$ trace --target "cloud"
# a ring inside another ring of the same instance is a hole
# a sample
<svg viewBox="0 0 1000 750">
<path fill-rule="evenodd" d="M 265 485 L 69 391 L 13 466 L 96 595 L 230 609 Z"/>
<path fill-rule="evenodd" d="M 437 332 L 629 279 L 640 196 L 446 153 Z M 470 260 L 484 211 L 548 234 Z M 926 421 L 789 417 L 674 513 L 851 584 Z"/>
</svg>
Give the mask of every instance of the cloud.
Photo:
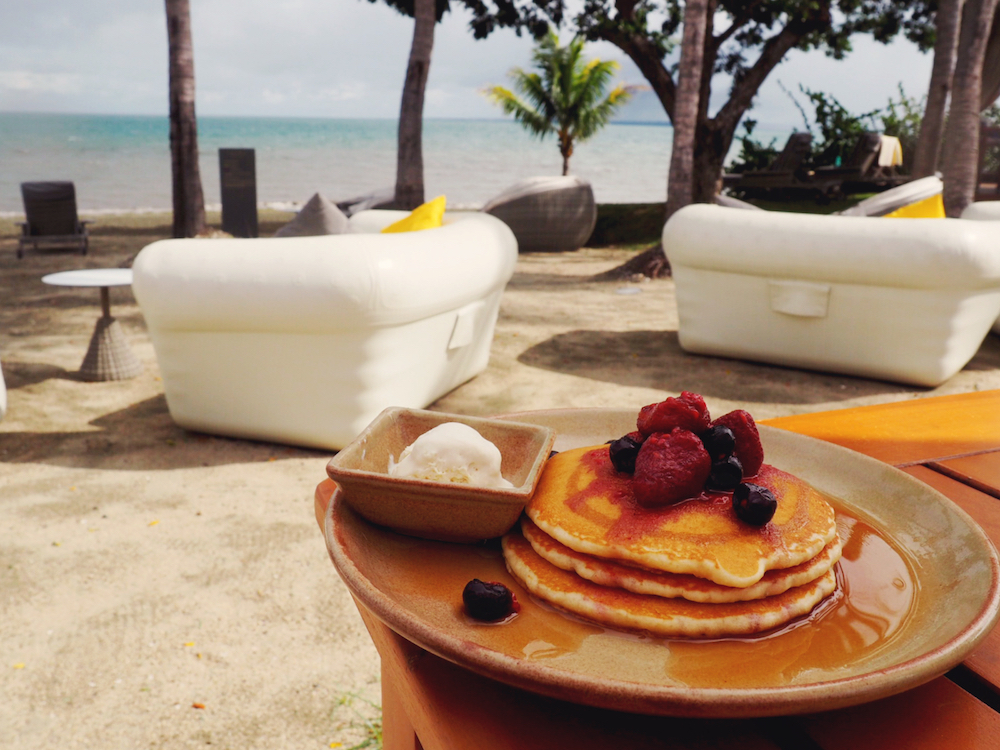
<svg viewBox="0 0 1000 750">
<path fill-rule="evenodd" d="M 79 74 L 34 72 L 21 70 L 22 71 L 0 71 L 0 91 L 15 92 L 27 92 L 61 94 L 70 94 L 80 89 L 82 78 Z"/>
<path fill-rule="evenodd" d="M 201 0 L 192 4 L 197 106 L 200 115 L 240 115 L 396 118 L 414 23 L 379 1 L 343 0 Z M 22 110 L 142 114 L 167 114 L 167 24 L 162 3 L 136 3 L 132 0 L 35 0 L 0 3 L 0 108 Z M 792 53 L 763 86 L 752 114 L 758 121 L 795 124 L 801 117 L 776 82 L 797 93 L 799 84 L 835 95 L 848 109 L 859 112 L 885 105 L 901 81 L 910 96 L 923 96 L 932 60 L 904 41 L 885 47 L 860 36 L 846 61 L 831 61 L 819 53 Z M 477 92 L 487 85 L 507 83 L 507 72 L 514 66 L 530 67 L 532 40 L 501 29 L 485 40 L 476 41 L 468 30 L 468 12 L 457 6 L 436 28 L 425 116 L 499 118 L 499 111 Z M 646 83 L 636 67 L 616 46 L 600 43 L 587 46 L 589 55 L 620 62 L 619 80 L 634 84 Z M 623 110 L 622 119 L 662 121 L 666 118 L 656 97 L 649 91 L 641 93 Z M 713 93 L 715 106 L 726 97 L 725 82 L 718 78 Z"/>
</svg>

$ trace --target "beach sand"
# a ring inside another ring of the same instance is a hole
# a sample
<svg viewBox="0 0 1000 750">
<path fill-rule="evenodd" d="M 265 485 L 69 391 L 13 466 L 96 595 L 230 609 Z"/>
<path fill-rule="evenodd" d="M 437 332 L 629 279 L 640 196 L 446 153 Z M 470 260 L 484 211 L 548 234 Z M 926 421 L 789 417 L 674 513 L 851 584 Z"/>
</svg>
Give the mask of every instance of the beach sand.
<svg viewBox="0 0 1000 750">
<path fill-rule="evenodd" d="M 361 742 L 379 696 L 379 660 L 349 595 L 332 566 L 313 516 L 313 489 L 324 476 L 329 452 L 190 433 L 172 424 L 143 318 L 128 288 L 111 289 L 112 309 L 146 370 L 132 381 L 86 384 L 76 375 L 99 311 L 97 290 L 46 287 L 40 277 L 56 270 L 124 265 L 142 246 L 169 233 L 167 216 L 100 217 L 88 256 L 52 254 L 14 258 L 13 224 L 0 224 L 0 358 L 8 387 L 9 409 L 0 430 L 0 748 L 26 748 L 324 748 Z M 916 390 L 888 383 L 687 355 L 678 346 L 672 280 L 592 281 L 591 276 L 619 265 L 637 250 L 606 248 L 571 253 L 522 255 L 504 298 L 489 370 L 436 402 L 431 408 L 480 415 L 559 407 L 613 406 L 634 409 L 685 389 L 701 392 L 714 413 L 745 407 L 759 418 L 1000 386 L 1000 338 L 991 335 L 969 367 L 938 389 Z M 262 232 L 273 231 L 280 216 L 262 217 Z"/>
</svg>

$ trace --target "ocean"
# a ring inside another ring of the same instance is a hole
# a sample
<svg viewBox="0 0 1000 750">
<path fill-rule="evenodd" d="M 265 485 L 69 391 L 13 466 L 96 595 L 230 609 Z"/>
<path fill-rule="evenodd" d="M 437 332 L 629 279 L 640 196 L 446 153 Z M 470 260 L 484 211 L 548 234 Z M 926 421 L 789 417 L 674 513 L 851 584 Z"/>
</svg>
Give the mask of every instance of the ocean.
<svg viewBox="0 0 1000 750">
<path fill-rule="evenodd" d="M 95 213 L 171 210 L 171 186 L 168 118 L 153 116 L 0 113 L 0 216 L 23 214 L 19 184 L 35 180 L 73 180 L 80 212 Z M 384 119 L 198 117 L 201 178 L 208 208 L 220 206 L 218 148 L 255 148 L 257 195 L 260 206 L 295 210 L 317 192 L 335 202 L 395 184 L 396 120 Z M 524 177 L 561 174 L 561 159 L 554 136 L 540 141 L 511 120 L 426 119 L 424 125 L 425 196 L 447 195 L 449 206 L 476 207 Z M 665 201 L 672 131 L 668 125 L 612 123 L 590 140 L 576 145 L 569 171 L 591 181 L 598 203 L 635 203 Z"/>
</svg>

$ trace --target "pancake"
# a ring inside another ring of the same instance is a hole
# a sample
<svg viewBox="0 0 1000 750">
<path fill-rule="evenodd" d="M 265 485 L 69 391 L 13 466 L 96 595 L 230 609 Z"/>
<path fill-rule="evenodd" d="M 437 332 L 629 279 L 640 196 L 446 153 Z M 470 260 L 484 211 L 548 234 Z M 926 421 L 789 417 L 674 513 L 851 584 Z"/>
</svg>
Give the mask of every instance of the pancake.
<svg viewBox="0 0 1000 750">
<path fill-rule="evenodd" d="M 750 601 L 715 604 L 645 595 L 598 585 L 553 565 L 538 555 L 516 527 L 502 539 L 504 558 L 509 571 L 535 596 L 563 610 L 600 624 L 619 629 L 648 632 L 661 637 L 714 637 L 755 634 L 775 628 L 812 611 L 816 604 L 837 589 L 836 576 L 832 569 L 813 581 L 775 596 Z"/>
<path fill-rule="evenodd" d="M 620 588 L 636 593 L 667 598 L 683 598 L 693 602 L 718 603 L 755 600 L 780 594 L 789 589 L 809 583 L 828 572 L 841 557 L 842 545 L 838 535 L 814 558 L 791 568 L 769 570 L 756 584 L 743 588 L 723 586 L 696 576 L 647 570 L 595 557 L 574 551 L 544 533 L 529 518 L 521 517 L 521 532 L 536 553 L 548 562 L 563 570 L 570 571 L 587 580 L 602 586 Z"/>
<path fill-rule="evenodd" d="M 779 502 L 773 519 L 763 527 L 750 526 L 738 520 L 733 512 L 730 493 L 706 493 L 694 499 L 659 508 L 643 508 L 634 500 L 630 476 L 614 471 L 606 445 L 563 451 L 549 459 L 536 490 L 526 508 L 527 515 L 541 530 L 570 549 L 599 558 L 617 560 L 652 570 L 698 576 L 723 586 L 745 588 L 757 583 L 768 570 L 792 568 L 815 558 L 836 536 L 835 512 L 819 492 L 792 475 L 765 464 L 751 481 L 769 488 Z"/>
</svg>

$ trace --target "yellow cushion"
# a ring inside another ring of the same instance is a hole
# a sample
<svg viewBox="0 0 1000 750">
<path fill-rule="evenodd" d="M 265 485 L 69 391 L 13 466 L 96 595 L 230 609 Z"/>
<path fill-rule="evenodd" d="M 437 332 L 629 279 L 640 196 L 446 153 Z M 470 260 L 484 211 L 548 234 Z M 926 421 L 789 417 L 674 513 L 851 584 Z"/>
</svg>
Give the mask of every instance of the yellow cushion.
<svg viewBox="0 0 1000 750">
<path fill-rule="evenodd" d="M 945 218 L 942 194 L 939 193 L 930 197 L 915 203 L 904 206 L 884 216 L 883 218 Z"/>
<path fill-rule="evenodd" d="M 391 233 L 417 231 L 441 226 L 446 203 L 446 198 L 442 195 L 417 207 L 406 217 L 382 229 L 382 233 Z"/>
</svg>

